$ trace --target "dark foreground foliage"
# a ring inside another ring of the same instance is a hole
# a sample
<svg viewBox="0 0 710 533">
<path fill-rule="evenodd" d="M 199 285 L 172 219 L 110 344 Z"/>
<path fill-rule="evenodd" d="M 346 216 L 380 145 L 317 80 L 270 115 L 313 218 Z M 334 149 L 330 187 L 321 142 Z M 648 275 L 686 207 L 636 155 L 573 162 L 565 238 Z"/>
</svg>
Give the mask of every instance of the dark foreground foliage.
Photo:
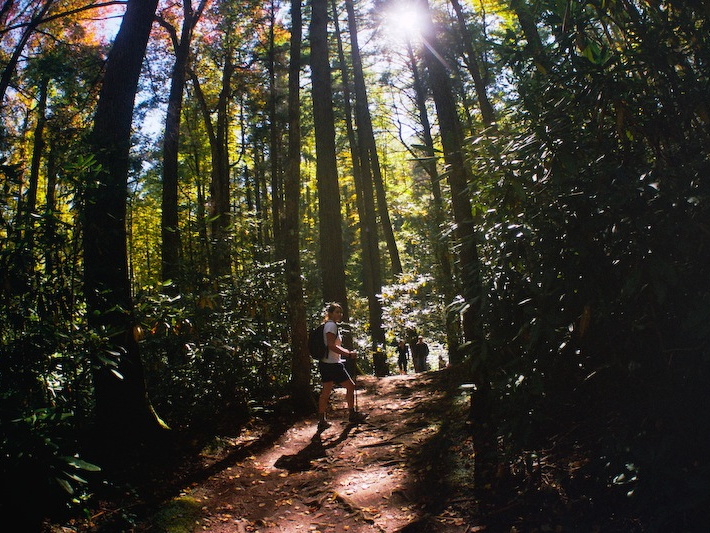
<svg viewBox="0 0 710 533">
<path fill-rule="evenodd" d="M 487 500 L 478 499 L 472 482 L 474 429 L 466 420 L 466 392 L 460 388 L 467 375 L 459 368 L 452 368 L 404 381 L 369 377 L 361 380 L 362 405 L 373 417 L 373 427 L 349 432 L 340 440 L 337 429 L 323 440 L 343 441 L 346 460 L 340 459 L 361 474 L 371 468 L 378 473 L 381 463 L 406 456 L 401 465 L 410 471 L 414 483 L 406 489 L 409 504 L 419 515 L 401 531 L 441 531 L 442 517 L 458 531 L 467 526 L 482 531 L 602 531 L 606 532 L 703 531 L 707 512 L 703 502 L 686 498 L 689 492 L 659 493 L 662 498 L 649 498 L 631 478 L 628 483 L 609 483 L 610 464 L 624 454 L 610 455 L 610 440 L 620 445 L 627 430 L 621 411 L 607 404 L 604 416 L 596 416 L 591 409 L 560 410 L 556 424 L 568 429 L 537 454 L 520 454 L 499 469 Z M 224 478 L 227 487 L 252 486 L 253 478 L 240 470 L 269 449 L 299 420 L 285 400 L 269 403 L 267 410 L 239 424 L 223 422 L 221 431 L 209 433 L 175 431 L 162 447 L 109 472 L 110 482 L 101 485 L 87 507 L 87 516 L 65 521 L 61 523 L 77 532 L 148 531 L 159 530 L 168 509 L 173 508 L 186 489 L 197 494 L 214 490 L 218 479 Z M 256 474 L 259 490 L 274 497 L 273 502 L 264 501 L 273 512 L 285 478 L 281 475 L 263 476 Z M 314 449 L 313 441 L 304 449 L 280 448 L 290 461 L 275 466 L 296 475 L 306 466 L 295 461 Z M 207 501 L 197 513 L 181 512 L 194 527 L 195 518 L 210 520 L 209 509 L 223 508 L 219 501 Z M 371 457 L 376 464 L 362 463 L 353 452 L 366 442 L 364 449 L 383 451 Z M 413 434 L 411 441 L 405 437 L 420 427 L 430 428 L 426 438 Z M 217 500 L 235 492 L 221 487 L 213 496 Z M 328 454 L 309 456 L 310 469 L 314 460 L 328 461 Z M 315 425 L 307 422 L 305 442 L 309 442 Z M 321 469 L 326 479 L 333 477 L 333 465 Z M 384 446 L 392 437 L 405 448 Z M 44 530 L 56 530 L 60 524 L 47 522 Z M 378 515 L 377 524 L 386 524 L 386 517 Z M 338 464 L 340 475 L 348 465 Z"/>
</svg>

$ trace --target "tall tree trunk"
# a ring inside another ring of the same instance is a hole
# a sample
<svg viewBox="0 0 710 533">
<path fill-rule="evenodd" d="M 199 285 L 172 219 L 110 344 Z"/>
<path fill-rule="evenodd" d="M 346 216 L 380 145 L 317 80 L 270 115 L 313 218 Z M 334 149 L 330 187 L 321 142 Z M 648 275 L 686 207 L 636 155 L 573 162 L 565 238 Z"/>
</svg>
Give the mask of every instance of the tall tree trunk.
<svg viewBox="0 0 710 533">
<path fill-rule="evenodd" d="M 312 362 L 307 349 L 307 330 L 300 257 L 300 198 L 301 178 L 300 171 L 301 149 L 300 110 L 300 78 L 301 60 L 302 14 L 300 0 L 292 0 L 290 9 L 292 25 L 291 30 L 288 88 L 288 148 L 287 171 L 284 177 L 284 192 L 285 198 L 283 224 L 280 236 L 285 257 L 285 263 L 288 315 L 291 332 L 292 366 L 291 393 L 295 410 L 311 412 L 315 410 L 315 402 L 310 389 L 310 382 Z"/>
<path fill-rule="evenodd" d="M 458 255 L 462 280 L 463 296 L 468 307 L 463 314 L 463 325 L 465 340 L 470 343 L 469 354 L 473 359 L 472 348 L 481 348 L 483 339 L 479 310 L 481 291 L 480 269 L 472 208 L 468 191 L 468 174 L 462 151 L 464 138 L 453 95 L 449 75 L 444 64 L 429 10 L 428 0 L 419 0 L 427 15 L 426 26 L 422 33 L 425 41 L 423 56 L 428 72 L 438 118 L 445 161 L 449 168 L 448 177 L 459 248 Z M 474 443 L 476 455 L 475 480 L 477 488 L 482 491 L 490 486 L 497 463 L 497 442 L 492 422 L 491 387 L 486 369 L 487 361 L 479 360 L 473 377 L 476 387 L 471 403 L 471 417 L 476 424 L 477 431 Z M 476 354 L 481 359 L 482 351 Z"/>
<path fill-rule="evenodd" d="M 25 214 L 23 223 L 25 231 L 25 241 L 28 253 L 27 260 L 28 275 L 34 270 L 34 254 L 32 248 L 32 244 L 34 240 L 34 214 L 37 208 L 37 201 L 41 163 L 45 148 L 45 132 L 47 120 L 46 113 L 49 83 L 49 78 L 44 75 L 38 88 L 37 120 L 34 135 L 26 202 L 24 206 Z"/>
<path fill-rule="evenodd" d="M 212 270 L 213 275 L 219 277 L 227 275 L 231 272 L 230 260 L 231 250 L 229 235 L 231 218 L 229 153 L 228 148 L 228 131 L 229 119 L 228 112 L 234 66 L 230 51 L 226 51 L 222 77 L 222 84 L 217 105 L 217 121 L 215 131 L 215 143 L 212 147 L 212 170 L 210 188 L 211 201 L 210 217 L 211 221 L 212 255 L 213 259 Z"/>
<path fill-rule="evenodd" d="M 163 175 L 161 223 L 161 233 L 162 281 L 177 280 L 181 272 L 181 243 L 178 212 L 178 161 L 180 138 L 180 125 L 188 57 L 194 28 L 201 15 L 207 0 L 202 0 L 196 11 L 193 11 L 191 0 L 183 0 L 183 22 L 179 40 L 176 30 L 167 23 L 163 24 L 172 37 L 175 53 L 175 61 L 172 72 L 163 144 Z"/>
<path fill-rule="evenodd" d="M 527 43 L 527 48 L 530 55 L 539 71 L 545 74 L 550 70 L 552 63 L 547 54 L 539 34 L 535 20 L 530 10 L 530 8 L 524 0 L 510 0 L 509 4 L 511 8 L 516 14 Z"/>
<path fill-rule="evenodd" d="M 332 98 L 332 85 L 328 49 L 328 27 L 327 0 L 312 0 L 312 18 L 310 28 L 312 86 L 313 116 L 315 127 L 316 153 L 316 173 L 318 189 L 320 244 L 320 265 L 322 273 L 323 297 L 326 301 L 339 301 L 343 307 L 345 321 L 349 320 L 349 313 L 344 266 L 341 210 L 336 155 L 334 116 Z"/>
<path fill-rule="evenodd" d="M 490 127 L 495 121 L 495 113 L 493 107 L 487 94 L 486 85 L 474 48 L 470 33 L 467 28 L 466 20 L 461 6 L 459 0 L 449 0 L 456 14 L 459 25 L 459 31 L 464 48 L 464 59 L 474 82 L 474 86 L 478 100 L 481 113 L 482 121 L 486 127 Z"/>
<path fill-rule="evenodd" d="M 368 300 L 369 320 L 371 327 L 370 333 L 372 341 L 372 349 L 376 350 L 379 344 L 384 344 L 384 331 L 382 327 L 382 305 L 378 297 L 382 289 L 381 266 L 376 213 L 370 168 L 369 164 L 363 164 L 361 144 L 356 137 L 352 121 L 353 113 L 351 102 L 350 80 L 342 42 L 342 38 L 338 21 L 336 1 L 331 1 L 338 48 L 338 54 L 341 71 L 346 126 L 353 166 L 353 175 L 356 192 L 358 217 L 359 221 L 363 272 L 363 284 L 364 292 Z"/>
<path fill-rule="evenodd" d="M 468 190 L 468 173 L 463 154 L 464 136 L 452 90 L 452 84 L 445 65 L 440 58 L 444 56 L 439 51 L 438 39 L 429 15 L 428 30 L 424 35 L 426 44 L 423 51 L 424 62 L 427 68 L 433 97 L 438 118 L 444 159 L 449 168 L 447 179 L 451 192 L 453 213 L 456 224 L 456 236 L 459 243 L 458 255 L 463 283 L 462 284 L 464 296 L 467 302 L 473 303 L 479 295 L 478 279 L 479 273 L 478 255 L 474 230 L 474 222 Z M 475 310 L 472 305 L 463 315 L 464 332 L 467 342 L 476 342 L 481 340 L 478 318 Z M 428 0 L 421 1 L 428 13 Z"/>
<path fill-rule="evenodd" d="M 38 89 L 37 119 L 34 131 L 34 135 L 27 188 L 23 201 L 22 188 L 18 193 L 16 234 L 17 232 L 17 247 L 15 252 L 12 256 L 13 266 L 9 269 L 16 277 L 13 285 L 15 289 L 21 289 L 15 294 L 29 294 L 36 292 L 33 288 L 36 284 L 34 273 L 36 265 L 35 242 L 35 217 L 37 206 L 40 170 L 45 147 L 46 112 L 49 82 L 49 78 L 44 76 L 40 82 Z M 18 323 L 18 329 L 22 329 Z"/>
<path fill-rule="evenodd" d="M 192 161 L 194 174 L 195 202 L 194 210 L 195 214 L 194 224 L 196 229 L 189 232 L 187 240 L 187 246 L 193 281 L 207 275 L 208 267 L 209 247 L 205 208 L 206 202 L 204 180 L 202 174 L 202 153 L 194 134 L 194 123 L 197 119 L 191 112 L 184 123 L 189 133 L 188 137 L 191 141 L 189 150 L 190 160 Z M 197 232 L 198 238 L 196 245 L 192 237 L 193 231 Z"/>
<path fill-rule="evenodd" d="M 110 345 L 93 354 L 95 362 L 94 380 L 97 421 L 108 441 L 143 441 L 162 426 L 148 399 L 138 344 L 134 332 L 135 325 L 128 273 L 126 233 L 127 185 L 131 126 L 134 103 L 141 67 L 158 0 L 129 0 L 123 20 L 109 55 L 90 140 L 91 149 L 99 166 L 87 184 L 83 215 L 84 229 L 84 291 L 88 308 L 89 323 L 101 337 L 108 334 Z M 116 366 L 104 363 L 107 357 L 117 359 Z"/>
<path fill-rule="evenodd" d="M 210 275 L 214 275 L 214 258 L 213 243 L 210 239 L 209 228 L 209 221 L 212 210 L 210 206 L 209 210 L 205 208 L 208 198 L 207 189 L 199 181 L 197 185 L 198 220 L 202 245 L 206 253 L 207 270 Z M 189 72 L 190 77 L 199 109 L 201 113 L 209 143 L 210 149 L 210 156 L 213 160 L 217 151 L 215 147 L 218 141 L 208 105 L 198 77 L 195 72 L 190 69 Z M 199 161 L 199 156 L 195 147 L 195 162 Z"/>
<path fill-rule="evenodd" d="M 415 101 L 423 133 L 423 143 L 426 148 L 426 159 L 421 163 L 430 178 L 433 199 L 431 227 L 435 256 L 439 265 L 439 286 L 443 287 L 445 297 L 447 304 L 453 302 L 457 293 L 454 283 L 455 277 L 453 271 L 449 246 L 440 231 L 446 224 L 445 209 L 435 155 L 435 150 L 427 108 L 427 93 L 419 72 L 419 67 L 411 44 L 408 40 L 407 45 L 408 58 L 413 77 L 413 85 L 415 93 Z M 460 322 L 457 312 L 452 311 L 447 308 L 445 318 L 447 342 L 450 361 L 456 361 L 458 356 L 460 333 Z"/>
<path fill-rule="evenodd" d="M 253 141 L 254 185 L 255 214 L 257 231 L 256 245 L 254 251 L 254 257 L 261 261 L 266 260 L 264 251 L 269 243 L 268 228 L 269 211 L 266 205 L 268 201 L 267 194 L 266 179 L 263 156 L 264 152 L 264 144 L 255 127 L 252 135 Z"/>
<path fill-rule="evenodd" d="M 284 252 L 279 249 L 282 241 L 279 237 L 283 216 L 282 196 L 283 192 L 279 153 L 280 135 L 280 123 L 277 112 L 278 106 L 278 92 L 277 88 L 274 33 L 276 22 L 276 10 L 275 1 L 271 0 L 269 16 L 269 42 L 268 57 L 269 93 L 270 136 L 269 149 L 271 180 L 271 204 L 273 235 L 277 250 L 277 257 L 281 258 Z"/>
<path fill-rule="evenodd" d="M 352 0 L 345 0 L 346 9 L 348 14 L 348 22 L 351 41 L 351 50 L 356 101 L 356 122 L 358 130 L 359 148 L 364 155 L 361 162 L 364 171 L 363 180 L 367 179 L 369 173 L 371 173 L 377 197 L 377 206 L 384 238 L 389 252 L 393 274 L 398 275 L 402 273 L 401 262 L 389 215 L 386 196 L 370 113 L 362 63 L 358 41 L 357 23 Z M 373 335 L 384 342 L 384 331 L 380 332 L 373 331 Z M 369 172 L 364 168 L 369 167 Z"/>
<path fill-rule="evenodd" d="M 229 95 L 231 91 L 231 82 L 234 69 L 231 53 L 227 49 L 222 74 L 222 85 L 217 104 L 217 115 L 216 126 L 212 120 L 212 115 L 205 98 L 199 80 L 194 72 L 190 72 L 196 97 L 202 114 L 210 145 L 212 164 L 211 169 L 209 215 L 211 235 L 209 261 L 211 275 L 217 277 L 223 276 L 230 273 L 230 261 L 231 249 L 229 245 L 230 205 L 230 171 L 228 147 L 228 114 Z"/>
<path fill-rule="evenodd" d="M 47 181 L 45 203 L 45 212 L 47 217 L 43 250 L 45 259 L 44 271 L 46 278 L 56 280 L 59 276 L 55 274 L 55 269 L 59 263 L 59 259 L 57 245 L 57 207 L 56 203 L 58 167 L 57 164 L 57 142 L 54 135 L 50 135 L 49 146 L 47 161 Z"/>
</svg>

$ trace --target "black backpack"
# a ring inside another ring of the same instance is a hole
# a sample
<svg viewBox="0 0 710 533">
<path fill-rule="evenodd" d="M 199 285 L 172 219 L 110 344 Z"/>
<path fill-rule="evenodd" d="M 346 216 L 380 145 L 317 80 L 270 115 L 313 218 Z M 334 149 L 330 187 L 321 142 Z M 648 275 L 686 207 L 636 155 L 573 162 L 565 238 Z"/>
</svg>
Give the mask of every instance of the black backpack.
<svg viewBox="0 0 710 533">
<path fill-rule="evenodd" d="M 319 361 L 326 357 L 328 352 L 327 344 L 324 341 L 324 327 L 325 323 L 321 323 L 320 325 L 310 330 L 308 341 L 309 352 L 312 358 Z"/>
</svg>

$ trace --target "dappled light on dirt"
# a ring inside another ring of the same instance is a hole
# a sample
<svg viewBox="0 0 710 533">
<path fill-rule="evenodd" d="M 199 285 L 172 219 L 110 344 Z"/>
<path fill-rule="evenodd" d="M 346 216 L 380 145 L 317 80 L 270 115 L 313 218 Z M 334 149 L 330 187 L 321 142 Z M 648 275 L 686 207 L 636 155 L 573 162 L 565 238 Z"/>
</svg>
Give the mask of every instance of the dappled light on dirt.
<svg viewBox="0 0 710 533">
<path fill-rule="evenodd" d="M 583 483 L 591 465 L 589 448 L 560 441 L 534 457 L 530 454 L 511 458 L 496 471 L 494 491 L 474 490 L 475 429 L 468 421 L 470 393 L 460 388 L 462 377 L 450 369 L 414 375 L 385 377 L 361 376 L 358 380 L 359 407 L 370 416 L 360 425 L 349 424 L 343 389 L 334 391 L 328 429 L 318 432 L 315 415 L 301 420 L 289 412 L 254 418 L 245 425 L 229 428 L 207 446 L 201 443 L 184 456 L 176 456 L 162 468 L 152 472 L 146 465 L 144 485 L 124 497 L 107 502 L 84 529 L 61 529 L 61 533 L 87 533 L 125 531 L 136 533 L 162 531 L 194 533 L 299 532 L 469 533 L 481 531 L 597 531 L 627 533 L 645 531 L 623 505 L 611 506 L 611 491 L 590 490 Z"/>
<path fill-rule="evenodd" d="M 376 531 L 391 532 L 426 526 L 425 530 L 453 532 L 471 531 L 470 518 L 445 507 L 435 514 L 430 502 L 439 500 L 441 495 L 428 494 L 429 490 L 439 488 L 427 485 L 439 465 L 428 463 L 422 452 L 431 440 L 437 438 L 441 421 L 447 417 L 466 418 L 461 406 L 451 406 L 457 402 L 446 403 L 444 394 L 431 385 L 432 375 L 380 377 L 365 376 L 358 379 L 358 398 L 360 409 L 370 414 L 367 421 L 357 426 L 348 425 L 343 390 L 334 391 L 330 419 L 333 425 L 321 433 L 317 433 L 315 419 L 296 422 L 291 426 L 270 446 L 258 453 L 224 467 L 204 482 L 184 489 L 182 496 L 196 499 L 203 508 L 195 529 L 219 533 L 250 531 L 277 532 L 291 531 L 354 532 Z M 452 414 L 451 408 L 461 410 Z"/>
</svg>

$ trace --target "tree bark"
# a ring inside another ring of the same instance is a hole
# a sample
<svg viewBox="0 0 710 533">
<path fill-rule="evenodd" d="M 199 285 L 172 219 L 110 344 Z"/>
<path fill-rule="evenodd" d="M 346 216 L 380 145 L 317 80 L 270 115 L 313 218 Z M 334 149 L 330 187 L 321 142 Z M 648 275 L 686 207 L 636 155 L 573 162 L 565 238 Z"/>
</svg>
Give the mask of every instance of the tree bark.
<svg viewBox="0 0 710 533">
<path fill-rule="evenodd" d="M 464 57 L 466 64 L 474 82 L 474 86 L 478 100 L 482 121 L 487 128 L 491 126 L 495 121 L 495 113 L 489 98 L 488 99 L 486 84 L 475 52 L 470 34 L 467 29 L 466 20 L 461 6 L 459 0 L 450 0 L 452 6 L 456 14 L 459 25 L 460 34 L 464 48 Z"/>
<path fill-rule="evenodd" d="M 543 74 L 548 73 L 551 68 L 552 63 L 545 51 L 544 46 L 540 37 L 534 18 L 530 12 L 529 6 L 522 0 L 510 0 L 510 7 L 515 13 L 517 17 L 524 35 L 527 41 L 527 48 L 538 70 Z"/>
<path fill-rule="evenodd" d="M 462 281 L 463 295 L 467 308 L 463 313 L 463 327 L 469 354 L 473 358 L 473 349 L 480 349 L 483 339 L 479 308 L 481 293 L 480 269 L 472 208 L 468 191 L 468 173 L 463 155 L 464 137 L 451 87 L 451 80 L 444 64 L 429 10 L 428 0 L 419 0 L 427 16 L 426 27 L 422 33 L 425 41 L 424 60 L 428 71 L 438 119 L 444 158 L 449 168 L 448 175 L 459 250 L 458 255 Z M 492 423 L 491 388 L 486 369 L 487 362 L 478 360 L 473 378 L 477 390 L 472 396 L 470 417 L 476 422 L 477 436 L 474 442 L 477 460 L 474 475 L 477 488 L 483 492 L 490 486 L 497 463 L 497 443 Z"/>
<path fill-rule="evenodd" d="M 28 256 L 29 262 L 27 266 L 30 273 L 34 268 L 34 255 L 31 251 L 32 242 L 34 241 L 34 219 L 33 214 L 36 210 L 39 185 L 40 168 L 46 144 L 45 137 L 45 132 L 47 121 L 46 113 L 49 83 L 49 77 L 43 76 L 38 88 L 37 122 L 35 127 L 26 203 L 24 207 L 25 213 L 24 219 L 25 237 L 24 241 L 27 245 L 30 252 Z"/>
<path fill-rule="evenodd" d="M 341 210 L 336 155 L 334 116 L 332 98 L 332 85 L 328 51 L 327 12 L 327 0 L 312 0 L 312 18 L 310 28 L 313 116 L 315 127 L 316 153 L 316 174 L 318 189 L 320 244 L 320 264 L 322 275 L 323 298 L 326 302 L 338 301 L 343 307 L 345 322 L 349 319 L 344 265 Z"/>
<path fill-rule="evenodd" d="M 280 136 L 280 123 L 277 111 L 278 107 L 278 95 L 276 75 L 276 55 L 274 37 L 274 31 L 276 23 L 276 6 L 274 0 L 271 0 L 269 15 L 269 38 L 268 61 L 267 67 L 269 79 L 269 97 L 270 133 L 269 149 L 271 180 L 271 204 L 273 235 L 277 250 L 277 257 L 281 258 L 283 254 L 281 247 L 282 239 L 279 238 L 283 219 L 283 189 L 279 154 Z"/>
<path fill-rule="evenodd" d="M 231 218 L 230 187 L 230 172 L 228 142 L 228 112 L 234 66 L 230 51 L 225 52 L 225 61 L 222 73 L 222 85 L 217 104 L 217 119 L 215 131 L 215 143 L 211 146 L 212 152 L 212 170 L 210 186 L 210 208 L 212 251 L 211 255 L 213 259 L 211 272 L 214 276 L 219 277 L 227 275 L 231 272 L 230 257 L 229 231 Z"/>
<path fill-rule="evenodd" d="M 144 441 L 162 426 L 148 399 L 138 344 L 134 332 L 135 323 L 128 274 L 126 232 L 127 185 L 132 115 L 141 67 L 158 0 L 129 0 L 123 20 L 109 55 L 90 140 L 90 147 L 99 165 L 87 185 L 83 208 L 84 238 L 84 291 L 87 302 L 89 323 L 99 336 L 108 336 L 109 345 L 93 354 L 95 363 L 94 380 L 97 422 L 102 434 L 109 442 Z M 106 359 L 115 359 L 115 366 L 106 363 Z"/>
<path fill-rule="evenodd" d="M 181 244 L 178 211 L 178 159 L 180 139 L 180 126 L 188 60 L 193 31 L 208 0 L 202 0 L 196 11 L 193 11 L 191 0 L 184 0 L 183 9 L 183 21 L 180 38 L 178 39 L 176 30 L 171 26 L 164 24 L 173 41 L 175 53 L 175 61 L 172 72 L 163 144 L 163 178 L 161 224 L 161 233 L 162 281 L 178 280 L 181 272 Z"/>
<path fill-rule="evenodd" d="M 56 138 L 52 135 L 50 135 L 48 155 L 47 158 L 47 180 L 45 202 L 45 213 L 47 218 L 44 241 L 44 265 L 45 277 L 50 278 L 55 282 L 59 276 L 55 269 L 59 262 L 59 258 L 56 245 L 57 239 L 57 206 L 56 204 L 58 176 L 57 153 Z"/>
<path fill-rule="evenodd" d="M 415 100 L 422 129 L 423 143 L 426 149 L 426 158 L 421 164 L 429 176 L 430 180 L 433 198 L 431 224 L 432 239 L 435 256 L 439 265 L 439 286 L 443 287 L 446 303 L 452 303 L 456 296 L 455 278 L 451 262 L 451 256 L 448 243 L 440 233 L 446 222 L 445 209 L 435 155 L 435 150 L 427 108 L 427 93 L 419 72 L 419 67 L 410 42 L 408 40 L 407 45 L 408 58 L 413 77 L 413 85 L 415 93 Z M 445 318 L 447 342 L 450 361 L 456 361 L 460 343 L 460 321 L 458 317 L 458 313 L 447 309 Z"/>
<path fill-rule="evenodd" d="M 438 40 L 429 15 L 428 31 L 425 35 L 423 58 L 429 74 L 430 83 L 437 113 L 442 146 L 444 153 L 444 159 L 449 168 L 447 178 L 451 192 L 453 213 L 456 224 L 456 235 L 459 246 L 458 256 L 461 270 L 463 292 L 467 303 L 475 301 L 479 293 L 478 281 L 479 271 L 479 262 L 474 230 L 474 222 L 468 190 L 468 173 L 463 154 L 464 136 L 453 95 L 450 78 L 445 65 L 440 58 Z M 472 306 L 463 315 L 464 334 L 468 342 L 480 341 L 479 322 Z M 422 0 L 422 4 L 429 13 L 427 0 Z"/>
<path fill-rule="evenodd" d="M 222 72 L 222 85 L 217 104 L 217 115 L 216 126 L 212 120 L 212 115 L 205 98 L 199 80 L 194 72 L 190 73 L 198 102 L 203 118 L 210 145 L 210 151 L 212 163 L 211 170 L 209 211 L 208 215 L 211 221 L 210 248 L 209 258 L 210 274 L 216 277 L 220 277 L 230 273 L 230 250 L 228 234 L 231 213 L 230 198 L 230 172 L 228 148 L 228 107 L 232 76 L 235 69 L 230 50 L 225 50 L 224 64 Z"/>
<path fill-rule="evenodd" d="M 253 213 L 256 225 L 256 229 L 253 242 L 254 246 L 253 251 L 253 255 L 257 261 L 266 261 L 265 251 L 269 243 L 268 230 L 269 212 L 267 206 L 268 203 L 266 181 L 266 176 L 264 170 L 264 148 L 263 139 L 260 135 L 255 124 L 252 128 L 251 141 L 252 152 L 253 170 L 252 174 L 253 178 L 252 190 L 253 194 Z"/>
<path fill-rule="evenodd" d="M 203 158 L 199 141 L 195 139 L 194 129 L 198 118 L 192 113 L 188 113 L 184 122 L 184 126 L 188 131 L 190 142 L 188 151 L 189 159 L 193 165 L 195 198 L 194 210 L 195 214 L 194 222 L 187 221 L 194 225 L 197 236 L 197 243 L 192 236 L 194 232 L 188 232 L 185 247 L 187 254 L 186 262 L 189 262 L 193 280 L 205 277 L 208 271 L 209 245 L 205 211 L 206 199 L 202 162 Z M 192 212 L 194 208 L 190 207 L 187 212 Z"/>
<path fill-rule="evenodd" d="M 337 6 L 335 0 L 331 2 L 338 48 L 338 55 L 341 71 L 346 128 L 350 146 L 357 203 L 363 271 L 363 288 L 368 301 L 368 308 L 372 349 L 376 350 L 378 345 L 385 342 L 382 324 L 382 306 L 379 298 L 382 288 L 381 263 L 375 203 L 370 166 L 363 156 L 361 145 L 356 136 L 352 121 L 353 113 L 351 102 L 350 77 L 345 57 L 337 14 Z"/>
<path fill-rule="evenodd" d="M 348 15 L 348 22 L 351 41 L 351 51 L 356 102 L 355 107 L 360 152 L 363 154 L 361 162 L 364 171 L 362 180 L 367 180 L 369 174 L 374 185 L 377 199 L 377 207 L 384 239 L 390 256 L 392 271 L 395 276 L 402 273 L 401 262 L 388 211 L 386 194 L 383 181 L 371 118 L 358 40 L 357 24 L 352 0 L 346 0 L 345 4 Z M 373 330 L 373 334 L 384 343 L 384 331 L 380 333 Z"/>
<path fill-rule="evenodd" d="M 287 168 L 284 178 L 284 215 L 281 236 L 285 258 L 288 316 L 291 333 L 292 364 L 291 391 L 294 409 L 300 412 L 315 412 L 315 401 L 310 388 L 310 378 L 312 363 L 308 350 L 306 317 L 300 261 L 300 197 L 301 179 L 300 171 L 301 151 L 300 108 L 300 81 L 302 26 L 302 12 L 300 0 L 294 0 L 291 4 L 291 31 L 288 88 L 288 145 Z"/>
</svg>

